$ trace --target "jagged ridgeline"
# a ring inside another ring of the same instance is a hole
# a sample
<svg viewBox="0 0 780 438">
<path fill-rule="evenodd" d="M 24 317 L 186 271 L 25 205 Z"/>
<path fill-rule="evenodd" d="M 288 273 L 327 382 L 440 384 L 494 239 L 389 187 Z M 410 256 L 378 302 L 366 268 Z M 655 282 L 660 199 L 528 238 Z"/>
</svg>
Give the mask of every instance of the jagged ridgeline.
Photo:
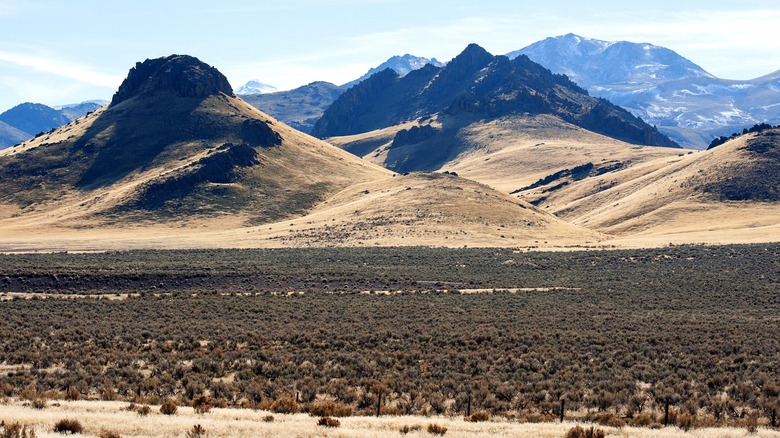
<svg viewBox="0 0 780 438">
<path fill-rule="evenodd" d="M 360 181 L 379 170 L 331 146 L 303 135 L 257 110 L 236 97 L 227 79 L 215 68 L 191 56 L 173 55 L 137 63 L 117 90 L 109 106 L 0 155 L 0 195 L 20 208 L 46 209 L 69 198 L 81 199 L 80 213 L 116 220 L 139 218 L 147 220 L 238 214 L 252 224 L 303 214 L 315 204 L 352 181 Z"/>
<path fill-rule="evenodd" d="M 556 75 L 523 55 L 511 60 L 504 56 L 494 56 L 475 44 L 471 44 L 467 48 L 444 67 L 437 67 L 430 64 L 403 77 L 390 70 L 380 72 L 344 93 L 325 113 L 311 132 L 320 138 L 357 134 L 387 127 L 435 114 L 456 115 L 471 115 L 488 120 L 510 115 L 528 115 L 550 114 L 588 130 L 634 144 L 677 147 L 675 143 L 652 127 L 623 109 L 605 100 L 592 97 L 583 89 L 563 75 Z"/>
</svg>

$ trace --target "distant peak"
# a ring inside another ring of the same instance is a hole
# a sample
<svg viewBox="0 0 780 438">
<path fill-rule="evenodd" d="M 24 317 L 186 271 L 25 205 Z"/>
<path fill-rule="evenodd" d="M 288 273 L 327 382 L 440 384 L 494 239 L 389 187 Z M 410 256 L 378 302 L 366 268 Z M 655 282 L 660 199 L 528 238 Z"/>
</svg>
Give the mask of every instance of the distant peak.
<svg viewBox="0 0 780 438">
<path fill-rule="evenodd" d="M 112 99 L 111 106 L 138 95 L 151 94 L 162 91 L 172 91 L 182 97 L 197 97 L 204 98 L 213 94 L 224 93 L 233 96 L 233 91 L 226 77 L 215 68 L 194 57 L 186 55 L 173 55 L 166 57 L 151 59 L 136 63 L 135 67 L 131 68 L 126 79 L 122 83 Z"/>
<path fill-rule="evenodd" d="M 483 48 L 475 43 L 471 43 L 458 55 L 452 60 L 450 64 L 459 64 L 465 62 L 471 65 L 486 65 L 493 59 L 493 55 Z"/>
</svg>

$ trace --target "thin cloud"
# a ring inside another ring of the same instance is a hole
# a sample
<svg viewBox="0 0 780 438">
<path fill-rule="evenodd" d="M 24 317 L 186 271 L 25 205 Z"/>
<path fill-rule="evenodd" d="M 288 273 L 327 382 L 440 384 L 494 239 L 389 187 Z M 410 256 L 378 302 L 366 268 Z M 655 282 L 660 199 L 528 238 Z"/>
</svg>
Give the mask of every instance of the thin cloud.
<svg viewBox="0 0 780 438">
<path fill-rule="evenodd" d="M 41 72 L 52 74 L 66 78 L 106 88 L 116 88 L 121 82 L 123 78 L 119 76 L 100 73 L 90 70 L 89 68 L 64 61 L 0 51 L 0 62 L 8 63 L 18 67 L 29 68 Z"/>
</svg>

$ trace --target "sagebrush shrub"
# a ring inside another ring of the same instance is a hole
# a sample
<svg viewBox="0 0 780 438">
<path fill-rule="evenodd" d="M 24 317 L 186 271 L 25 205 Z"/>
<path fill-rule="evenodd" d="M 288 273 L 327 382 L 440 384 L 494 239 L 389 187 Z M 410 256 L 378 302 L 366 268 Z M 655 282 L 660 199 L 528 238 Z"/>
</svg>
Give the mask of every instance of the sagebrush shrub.
<svg viewBox="0 0 780 438">
<path fill-rule="evenodd" d="M 340 427 L 340 424 L 341 425 L 339 420 L 331 417 L 320 417 L 317 424 L 320 426 L 335 428 Z"/>
<path fill-rule="evenodd" d="M 434 435 L 438 435 L 442 436 L 446 434 L 447 430 L 447 428 L 434 423 L 432 423 L 428 425 L 426 430 L 430 433 Z"/>
<path fill-rule="evenodd" d="M 72 419 L 62 419 L 57 422 L 54 427 L 53 431 L 58 433 L 69 434 L 79 434 L 83 432 L 84 428 L 78 420 Z"/>
<path fill-rule="evenodd" d="M 165 415 L 173 415 L 177 413 L 178 407 L 176 403 L 172 400 L 170 399 L 166 399 L 162 404 L 160 408 L 160 412 Z"/>
</svg>

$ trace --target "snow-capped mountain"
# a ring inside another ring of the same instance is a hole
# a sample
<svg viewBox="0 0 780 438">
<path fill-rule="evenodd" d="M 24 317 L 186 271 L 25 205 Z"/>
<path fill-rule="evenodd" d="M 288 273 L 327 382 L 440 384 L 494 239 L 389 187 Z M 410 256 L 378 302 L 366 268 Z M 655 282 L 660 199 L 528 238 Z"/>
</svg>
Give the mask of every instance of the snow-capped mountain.
<svg viewBox="0 0 780 438">
<path fill-rule="evenodd" d="M 396 55 L 390 58 L 378 66 L 370 69 L 367 73 L 357 79 L 342 85 L 343 87 L 350 88 L 360 82 L 368 78 L 374 74 L 389 68 L 395 71 L 399 76 L 403 77 L 412 71 L 417 70 L 429 63 L 437 67 L 441 67 L 445 65 L 434 58 L 430 59 L 423 57 L 419 57 L 408 54 L 401 56 Z"/>
<path fill-rule="evenodd" d="M 277 88 L 271 85 L 263 83 L 258 80 L 254 79 L 249 81 L 238 89 L 235 94 L 243 95 L 260 94 L 271 93 L 279 91 Z"/>
<path fill-rule="evenodd" d="M 691 77 L 715 77 L 699 66 L 669 49 L 647 43 L 617 42 L 597 40 L 572 34 L 545 39 L 520 50 L 508 53 L 507 56 L 511 59 L 523 54 L 556 73 L 563 73 L 580 85 L 589 89 L 594 86 L 626 87 L 631 89 L 644 87 L 667 81 Z"/>
<path fill-rule="evenodd" d="M 761 122 L 773 124 L 780 122 L 780 71 L 751 81 L 738 81 L 719 79 L 672 50 L 647 43 L 618 42 L 604 41 L 570 34 L 543 40 L 506 55 L 511 58 L 525 55 L 554 72 L 565 74 L 589 91 L 591 95 L 605 98 L 627 109 L 650 124 L 657 125 L 660 130 L 685 147 L 701 149 L 706 147 L 713 138 L 731 133 Z"/>
</svg>

